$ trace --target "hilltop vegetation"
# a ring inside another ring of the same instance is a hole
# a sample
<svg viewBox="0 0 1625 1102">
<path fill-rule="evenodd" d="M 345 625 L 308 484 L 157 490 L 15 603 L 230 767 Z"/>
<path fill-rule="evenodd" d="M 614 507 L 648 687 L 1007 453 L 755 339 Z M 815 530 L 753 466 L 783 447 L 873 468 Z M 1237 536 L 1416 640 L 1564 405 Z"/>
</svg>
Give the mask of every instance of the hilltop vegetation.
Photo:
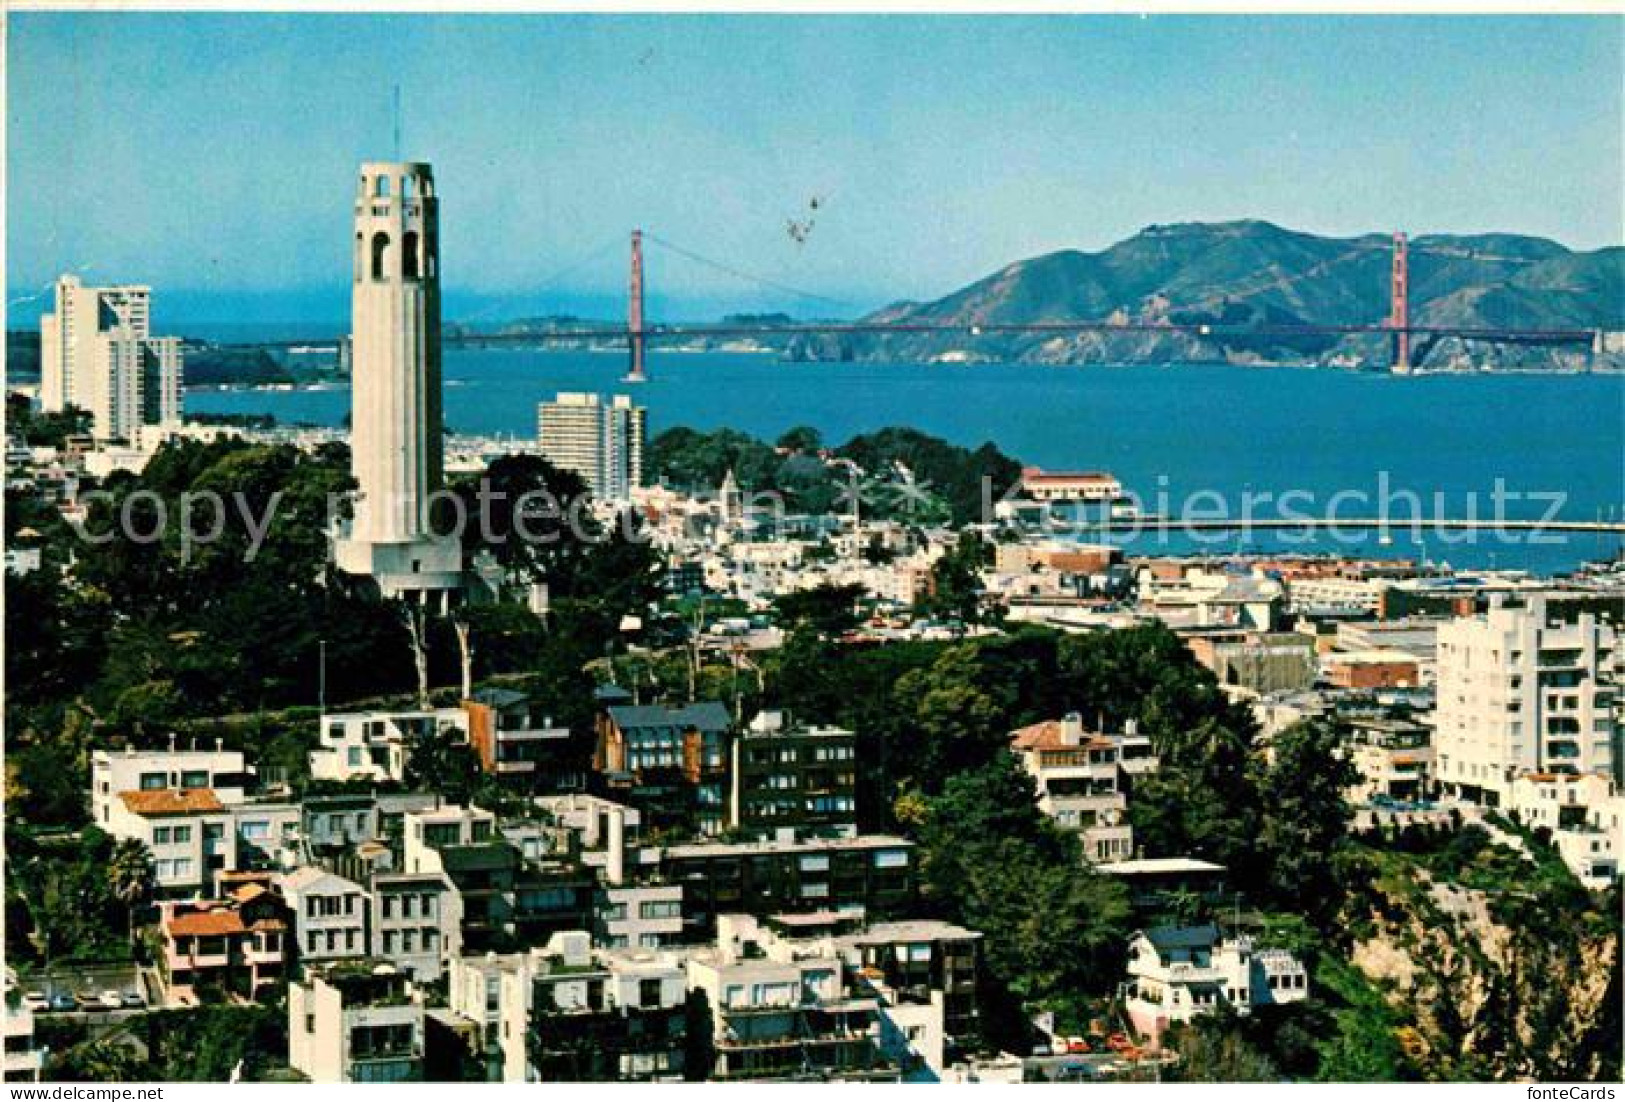
<svg viewBox="0 0 1625 1102">
<path fill-rule="evenodd" d="M 662 433 L 650 443 L 645 464 L 651 477 L 688 492 L 713 492 L 730 470 L 744 493 L 777 493 L 791 512 L 813 514 L 850 511 L 855 484 L 864 517 L 891 517 L 919 524 L 950 522 L 959 525 L 982 521 L 984 490 L 995 501 L 1020 478 L 1021 464 L 988 442 L 971 451 L 911 428 L 890 427 L 854 437 L 842 446 L 826 449 L 819 431 L 808 427 L 792 428 L 773 445 L 729 428 L 706 433 L 682 426 Z M 849 462 L 862 472 L 856 483 Z"/>
</svg>

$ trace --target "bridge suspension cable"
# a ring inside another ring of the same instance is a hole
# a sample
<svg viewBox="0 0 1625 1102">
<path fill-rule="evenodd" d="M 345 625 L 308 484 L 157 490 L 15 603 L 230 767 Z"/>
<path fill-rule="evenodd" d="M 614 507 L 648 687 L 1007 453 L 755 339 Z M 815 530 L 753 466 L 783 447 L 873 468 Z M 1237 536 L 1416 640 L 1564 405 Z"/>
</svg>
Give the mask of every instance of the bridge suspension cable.
<svg viewBox="0 0 1625 1102">
<path fill-rule="evenodd" d="M 689 260 L 744 281 L 804 299 L 844 308 L 855 308 L 853 303 L 812 292 L 711 259 L 659 236 L 650 231 L 644 231 L 645 239 Z"/>
</svg>

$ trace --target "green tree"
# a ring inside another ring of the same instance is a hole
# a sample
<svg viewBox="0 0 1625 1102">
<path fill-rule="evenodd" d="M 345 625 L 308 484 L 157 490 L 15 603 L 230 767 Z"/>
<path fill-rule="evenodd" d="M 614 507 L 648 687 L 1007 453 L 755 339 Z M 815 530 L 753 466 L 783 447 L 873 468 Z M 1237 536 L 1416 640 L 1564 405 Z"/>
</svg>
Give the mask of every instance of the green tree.
<svg viewBox="0 0 1625 1102">
<path fill-rule="evenodd" d="M 122 904 L 126 912 L 128 938 L 133 944 L 136 912 L 150 899 L 155 884 L 151 856 L 145 844 L 136 839 L 121 839 L 114 847 L 107 868 L 107 874 L 113 896 Z"/>
<path fill-rule="evenodd" d="M 483 784 L 483 771 L 473 748 L 461 741 L 448 729 L 439 729 L 418 740 L 412 748 L 405 770 L 405 782 L 414 790 L 433 792 L 443 796 L 451 803 L 467 804 Z"/>
<path fill-rule="evenodd" d="M 1323 924 L 1333 921 L 1346 889 L 1340 874 L 1340 857 L 1350 847 L 1348 828 L 1353 815 L 1344 793 L 1360 778 L 1345 749 L 1341 732 L 1332 723 L 1306 721 L 1295 724 L 1273 737 L 1271 763 L 1258 765 L 1258 789 L 1262 812 L 1258 844 L 1269 866 L 1269 895 L 1279 906 L 1300 911 Z"/>
<path fill-rule="evenodd" d="M 825 585 L 784 593 L 774 598 L 773 607 L 779 623 L 793 630 L 805 630 L 826 638 L 838 637 L 855 627 L 859 621 L 858 604 L 867 596 L 863 585 Z"/>
<path fill-rule="evenodd" d="M 1082 861 L 1075 838 L 1059 833 L 1037 807 L 1033 783 L 1009 753 L 1002 753 L 990 765 L 948 779 L 940 796 L 927 801 L 918 836 L 921 848 L 923 890 L 929 905 L 947 917 L 984 933 L 984 964 L 992 985 L 983 1006 L 1005 1008 L 1005 1018 L 986 1023 L 991 1035 L 1008 1044 L 1019 1040 L 1025 1025 L 1007 1016 L 1023 1004 L 1070 1006 L 1078 997 L 1108 993 L 1120 967 L 1117 957 L 1131 917 L 1125 890 L 1119 882 L 1098 875 Z"/>
<path fill-rule="evenodd" d="M 922 610 L 938 618 L 957 620 L 962 623 L 973 624 L 993 618 L 984 604 L 981 570 L 991 563 L 992 547 L 984 542 L 976 533 L 967 531 L 961 534 L 956 544 L 946 552 L 932 565 L 927 592 L 920 600 Z"/>
<path fill-rule="evenodd" d="M 1281 1080 L 1280 1072 L 1272 1061 L 1246 1038 L 1238 1017 L 1227 1007 L 1217 1012 L 1204 1015 L 1175 1029 L 1170 1046 L 1179 1059 L 1172 1069 L 1171 1077 L 1184 1082 L 1275 1082 Z"/>
</svg>

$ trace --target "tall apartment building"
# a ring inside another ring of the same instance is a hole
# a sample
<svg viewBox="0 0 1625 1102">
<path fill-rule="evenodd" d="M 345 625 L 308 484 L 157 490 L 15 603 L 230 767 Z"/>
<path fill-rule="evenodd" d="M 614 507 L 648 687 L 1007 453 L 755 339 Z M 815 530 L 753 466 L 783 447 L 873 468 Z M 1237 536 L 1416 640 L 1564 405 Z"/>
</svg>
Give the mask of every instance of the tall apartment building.
<svg viewBox="0 0 1625 1102">
<path fill-rule="evenodd" d="M 1616 630 L 1589 611 L 1560 619 L 1544 595 L 1532 595 L 1516 606 L 1504 601 L 1481 614 L 1454 619 L 1439 627 L 1436 732 L 1437 777 L 1447 793 L 1495 806 L 1506 805 L 1515 778 L 1527 773 L 1614 774 L 1618 764 L 1616 702 L 1618 679 Z"/>
<path fill-rule="evenodd" d="M 59 412 L 71 404 L 92 414 L 94 435 L 99 439 L 135 441 L 143 425 L 178 425 L 182 419 L 182 352 L 179 338 L 154 338 L 150 331 L 151 288 L 143 286 L 87 287 L 74 275 L 63 275 L 55 285 L 54 311 L 41 317 L 41 405 L 46 412 Z"/>
<path fill-rule="evenodd" d="M 642 470 L 646 428 L 646 410 L 624 395 L 615 395 L 606 403 L 598 394 L 566 392 L 538 405 L 538 436 L 544 456 L 555 465 L 579 473 L 597 499 L 616 502 L 629 501 L 631 490 L 642 486 Z"/>
<path fill-rule="evenodd" d="M 852 731 L 825 725 L 796 723 L 779 710 L 765 710 L 733 741 L 730 802 L 730 825 L 756 835 L 771 834 L 786 827 L 832 833 L 855 833 L 855 760 L 856 736 Z"/>
</svg>

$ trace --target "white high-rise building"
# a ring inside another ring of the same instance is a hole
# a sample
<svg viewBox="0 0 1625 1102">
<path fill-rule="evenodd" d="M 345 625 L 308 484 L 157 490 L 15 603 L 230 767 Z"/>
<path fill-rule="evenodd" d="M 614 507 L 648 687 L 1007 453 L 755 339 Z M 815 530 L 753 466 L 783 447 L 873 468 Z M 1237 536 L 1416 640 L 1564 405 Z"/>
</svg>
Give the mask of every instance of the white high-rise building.
<svg viewBox="0 0 1625 1102">
<path fill-rule="evenodd" d="M 1615 653 L 1618 637 L 1614 628 L 1587 611 L 1565 621 L 1552 616 L 1545 596 L 1536 594 L 1516 606 L 1504 602 L 1481 614 L 1454 619 L 1439 627 L 1436 726 L 1437 777 L 1447 793 L 1494 806 L 1506 806 L 1515 779 L 1526 774 L 1613 774 L 1616 766 L 1618 668 Z"/>
<path fill-rule="evenodd" d="M 182 352 L 179 338 L 152 338 L 150 331 L 151 290 L 144 286 L 87 287 L 74 275 L 63 275 L 54 288 L 54 312 L 41 316 L 41 407 L 47 412 L 59 412 L 71 405 L 91 413 L 96 439 L 136 441 L 142 426 L 176 426 L 182 421 Z"/>
<path fill-rule="evenodd" d="M 446 596 L 462 584 L 459 541 L 434 537 L 429 516 L 434 497 L 443 487 L 443 460 L 437 202 L 430 165 L 420 163 L 363 163 L 355 203 L 352 314 L 352 469 L 359 488 L 353 521 L 336 546 L 337 565 L 347 573 L 370 576 L 386 596 Z"/>
<path fill-rule="evenodd" d="M 629 502 L 631 491 L 641 486 L 646 427 L 646 409 L 634 405 L 628 396 L 616 395 L 606 404 L 599 395 L 588 393 L 560 393 L 554 401 L 538 404 L 538 435 L 544 457 L 557 466 L 580 474 L 594 496 L 604 501 Z"/>
</svg>

